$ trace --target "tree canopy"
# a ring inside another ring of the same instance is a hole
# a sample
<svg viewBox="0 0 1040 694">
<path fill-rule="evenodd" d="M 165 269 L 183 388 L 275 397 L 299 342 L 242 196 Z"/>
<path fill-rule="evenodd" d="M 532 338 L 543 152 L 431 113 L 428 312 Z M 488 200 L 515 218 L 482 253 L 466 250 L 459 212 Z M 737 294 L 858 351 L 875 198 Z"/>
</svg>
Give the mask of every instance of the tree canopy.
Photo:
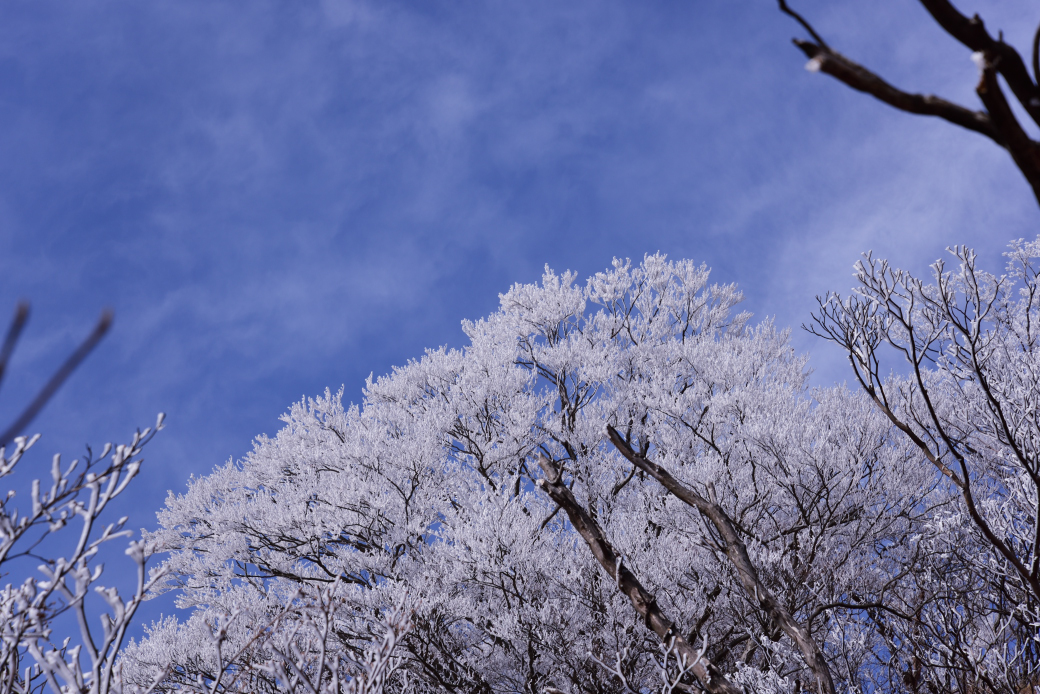
<svg viewBox="0 0 1040 694">
<path fill-rule="evenodd" d="M 409 605 L 413 625 L 397 646 L 388 691 L 578 692 L 625 691 L 1017 691 L 1036 677 L 1037 540 L 1036 271 L 1039 243 L 1013 245 L 1005 277 L 983 273 L 970 252 L 956 248 L 957 270 L 936 266 L 936 284 L 927 284 L 870 258 L 860 265 L 857 300 L 824 299 L 815 329 L 844 345 L 854 360 L 861 387 L 807 388 L 807 360 L 792 351 L 785 331 L 736 311 L 741 297 L 735 286 L 710 284 L 706 267 L 653 255 L 636 265 L 623 260 L 579 286 L 574 275 L 547 272 L 539 285 L 517 285 L 501 297 L 500 311 L 464 326 L 470 344 L 459 350 L 438 349 L 368 384 L 361 405 L 345 407 L 333 392 L 292 406 L 277 437 L 258 439 L 252 454 L 193 481 L 187 494 L 170 496 L 151 540 L 168 553 L 169 586 L 193 614 L 183 624 L 170 617 L 124 653 L 124 665 L 142 685 L 173 664 L 161 687 L 273 692 L 308 678 L 315 688 L 361 671 L 362 654 L 379 643 L 394 606 Z M 289 633 L 301 672 L 283 681 L 268 664 L 289 650 Z M 911 360 L 906 375 L 883 374 L 885 342 Z"/>
</svg>

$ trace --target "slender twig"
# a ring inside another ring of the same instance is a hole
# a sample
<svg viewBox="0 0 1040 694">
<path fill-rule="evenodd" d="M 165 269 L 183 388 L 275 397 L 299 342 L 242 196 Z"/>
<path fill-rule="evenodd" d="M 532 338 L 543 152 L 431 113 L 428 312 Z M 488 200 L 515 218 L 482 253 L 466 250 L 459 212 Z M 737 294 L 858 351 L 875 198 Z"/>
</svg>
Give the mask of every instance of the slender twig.
<svg viewBox="0 0 1040 694">
<path fill-rule="evenodd" d="M 622 480 L 615 485 L 611 492 L 611 497 L 616 497 L 617 495 L 633 478 L 638 469 L 636 466 L 633 466 L 631 472 Z"/>
<path fill-rule="evenodd" d="M 110 310 L 105 310 L 102 314 L 94 329 L 80 345 L 66 360 L 16 420 L 0 437 L 0 447 L 6 446 L 26 428 L 64 382 L 100 341 L 108 331 L 112 323 L 113 315 Z"/>
<path fill-rule="evenodd" d="M 561 507 L 558 504 L 555 508 L 541 523 L 538 529 L 540 533 L 552 520 L 556 516 L 559 511 Z"/>
<path fill-rule="evenodd" d="M 821 47 L 829 51 L 831 50 L 829 46 L 815 30 L 809 22 L 796 12 L 789 8 L 785 0 L 778 0 L 779 7 L 781 11 L 795 19 L 812 37 L 817 43 Z"/>
<path fill-rule="evenodd" d="M 0 352 L 0 383 L 2 381 L 6 368 L 8 362 L 11 356 L 21 333 L 28 319 L 29 313 L 29 304 L 23 301 L 19 303 L 17 307 Z"/>
</svg>

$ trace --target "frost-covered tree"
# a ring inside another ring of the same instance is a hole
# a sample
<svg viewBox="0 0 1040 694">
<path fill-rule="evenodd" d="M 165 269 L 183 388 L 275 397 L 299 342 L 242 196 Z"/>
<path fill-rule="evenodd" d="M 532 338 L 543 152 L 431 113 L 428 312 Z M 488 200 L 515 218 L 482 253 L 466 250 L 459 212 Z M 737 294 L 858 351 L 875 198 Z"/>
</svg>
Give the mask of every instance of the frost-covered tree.
<svg viewBox="0 0 1040 694">
<path fill-rule="evenodd" d="M 135 670 L 125 674 L 119 652 L 138 607 L 151 588 L 162 579 L 165 569 L 145 571 L 156 542 L 131 540 L 127 551 L 136 580 L 131 598 L 122 598 L 116 588 L 99 585 L 103 570 L 97 555 L 105 545 L 131 535 L 124 527 L 127 517 L 105 524 L 101 518 L 139 473 L 143 448 L 162 427 L 164 417 L 160 415 L 154 428 L 136 432 L 129 445 L 107 446 L 97 457 L 88 449 L 85 457 L 63 464 L 59 455 L 52 458 L 49 479 L 34 479 L 26 496 L 11 488 L 0 500 L 0 574 L 7 582 L 0 591 L 0 694 L 27 694 L 47 689 L 58 694 L 148 694 L 164 681 L 174 664 L 165 661 L 143 681 Z M 20 436 L 47 402 L 107 332 L 113 318 L 107 311 L 87 339 L 68 357 L 14 421 L 0 435 L 0 480 L 10 482 L 17 468 L 33 465 L 26 458 L 41 436 Z M 300 670 L 315 665 L 322 675 L 321 658 L 296 648 L 295 634 L 302 627 L 311 626 L 339 605 L 331 589 L 324 590 L 316 601 L 294 600 L 295 629 L 280 629 L 281 613 L 267 627 L 275 633 L 270 639 L 264 629 L 254 629 L 247 642 L 264 641 L 278 657 L 258 664 L 286 683 L 301 684 Z M 333 672 L 329 682 L 334 690 L 353 694 L 379 694 L 397 664 L 396 645 L 410 627 L 410 610 L 406 604 L 388 614 L 383 635 L 368 649 L 354 677 L 341 688 Z M 19 305 L 0 350 L 0 381 L 29 316 L 28 304 Z M 219 625 L 206 643 L 221 657 L 227 631 L 237 614 Z"/>
<path fill-rule="evenodd" d="M 733 286 L 710 285 L 706 268 L 654 255 L 637 266 L 622 261 L 580 286 L 572 274 L 546 273 L 540 285 L 514 285 L 491 317 L 463 325 L 470 342 L 461 350 L 439 349 L 367 385 L 361 405 L 344 407 L 333 393 L 293 405 L 278 436 L 258 439 L 252 454 L 191 482 L 185 495 L 170 495 L 151 540 L 168 553 L 168 586 L 191 613 L 184 623 L 168 618 L 123 654 L 124 673 L 145 683 L 172 662 L 161 688 L 214 691 L 335 691 L 363 671 L 366 651 L 383 643 L 387 617 L 410 604 L 411 630 L 401 634 L 383 681 L 387 691 L 524 692 L 1010 691 L 1028 674 L 1025 612 L 1010 636 L 996 609 L 1020 610 L 1020 590 L 989 575 L 987 547 L 913 437 L 903 436 L 869 392 L 807 388 L 806 360 L 792 352 L 787 333 L 735 311 L 741 295 Z M 1004 498 L 986 487 L 986 500 Z"/>
<path fill-rule="evenodd" d="M 857 267 L 858 295 L 843 301 L 833 294 L 822 301 L 814 330 L 845 348 L 860 388 L 934 471 L 942 492 L 952 502 L 929 520 L 928 546 L 936 565 L 916 578 L 924 595 L 935 596 L 910 618 L 893 619 L 890 633 L 892 658 L 902 662 L 915 687 L 929 674 L 916 664 L 926 657 L 943 663 L 943 679 L 934 685 L 964 691 L 1033 691 L 1040 688 L 1040 415 L 1040 286 L 1036 261 L 1040 254 L 1040 240 L 1012 242 L 1005 274 L 996 276 L 979 269 L 975 252 L 962 247 L 949 248 L 958 266 L 951 272 L 941 260 L 933 266 L 933 283 L 929 284 L 868 255 Z M 901 362 L 907 374 L 901 378 L 888 373 Z"/>
<path fill-rule="evenodd" d="M 39 573 L 31 574 L 17 584 L 7 583 L 0 591 L 0 623 L 4 624 L 0 649 L 0 692 L 30 692 L 48 685 L 53 692 L 88 692 L 99 694 L 122 691 L 122 681 L 116 659 L 125 634 L 145 594 L 160 577 L 159 572 L 145 573 L 153 542 L 131 541 L 126 553 L 133 563 L 137 579 L 133 596 L 123 599 L 115 588 L 99 585 L 102 569 L 94 559 L 102 545 L 130 534 L 122 529 L 127 518 L 105 524 L 99 520 L 108 505 L 123 492 L 139 471 L 142 447 L 161 426 L 161 417 L 155 429 L 138 432 L 128 445 L 107 446 L 97 459 L 89 455 L 63 466 L 59 456 L 53 457 L 50 481 L 34 480 L 26 509 L 17 507 L 19 497 L 12 490 L 0 504 L 0 567 L 7 579 L 16 560 L 39 561 Z M 39 437 L 16 437 L 12 452 L 0 447 L 0 478 L 8 477 Z M 55 632 L 55 622 L 63 614 L 73 615 L 78 628 Z M 87 605 L 96 593 L 105 604 L 99 611 Z"/>
<path fill-rule="evenodd" d="M 152 541 L 130 541 L 126 553 L 132 563 L 136 580 L 131 598 L 122 598 L 116 588 L 99 585 L 103 569 L 96 556 L 104 545 L 131 535 L 122 529 L 127 517 L 105 524 L 100 521 L 103 513 L 140 472 L 142 448 L 162 427 L 162 415 L 155 428 L 137 432 L 128 445 L 107 446 L 97 458 L 89 454 L 64 466 L 57 455 L 52 460 L 50 481 L 31 483 L 30 507 L 19 513 L 17 493 L 10 491 L 0 503 L 0 567 L 7 579 L 18 562 L 39 561 L 38 573 L 25 576 L 20 583 L 7 583 L 0 591 L 0 621 L 4 625 L 0 642 L 0 694 L 25 694 L 47 689 L 58 694 L 148 694 L 163 682 L 172 665 L 167 661 L 148 680 L 126 675 L 118 658 L 124 638 L 145 595 L 163 577 L 164 569 L 145 571 L 156 544 Z M 350 694 L 380 694 L 396 663 L 395 646 L 411 625 L 407 605 L 389 614 L 384 636 L 368 650 L 356 675 L 343 689 Z M 313 660 L 312 654 L 295 651 L 292 630 L 278 630 L 278 619 L 270 625 L 278 632 L 269 644 L 282 650 L 280 659 L 260 664 L 285 681 L 293 681 L 294 669 Z M 12 452 L 0 447 L 0 479 L 9 477 L 40 437 L 16 437 Z M 326 592 L 317 603 L 303 602 L 293 608 L 303 623 L 336 605 Z M 220 655 L 227 624 L 221 626 L 207 643 Z M 250 641 L 265 637 L 263 630 L 254 630 Z M 103 605 L 90 605 L 95 594 Z"/>
</svg>

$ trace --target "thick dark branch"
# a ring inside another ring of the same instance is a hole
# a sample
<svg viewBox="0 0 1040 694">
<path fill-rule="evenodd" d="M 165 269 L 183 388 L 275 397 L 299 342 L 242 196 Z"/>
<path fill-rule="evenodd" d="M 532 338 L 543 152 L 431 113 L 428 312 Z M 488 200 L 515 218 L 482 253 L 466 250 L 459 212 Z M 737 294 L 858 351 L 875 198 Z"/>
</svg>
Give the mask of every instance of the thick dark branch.
<svg viewBox="0 0 1040 694">
<path fill-rule="evenodd" d="M 1032 59 L 1033 77 L 1034 81 L 1040 81 L 1040 26 L 1039 24 L 1034 34 L 1032 49 Z"/>
<path fill-rule="evenodd" d="M 569 488 L 563 483 L 561 474 L 556 464 L 541 456 L 538 462 L 545 476 L 536 482 L 567 514 L 571 523 L 585 541 L 600 564 L 616 582 L 619 588 L 630 600 L 637 613 L 665 644 L 674 647 L 677 656 L 692 665 L 692 671 L 705 691 L 722 694 L 741 694 L 741 689 L 728 680 L 704 655 L 684 639 L 650 593 L 646 591 L 633 573 L 619 561 L 618 556 L 598 524 L 578 502 Z"/>
<path fill-rule="evenodd" d="M 947 0 L 920 0 L 920 2 L 942 28 L 954 38 L 973 51 L 982 51 L 990 49 L 994 41 L 985 28 L 984 23 L 978 15 L 969 18 L 962 14 Z"/>
<path fill-rule="evenodd" d="M 976 53 L 984 64 L 982 81 L 976 90 L 986 107 L 987 111 L 974 111 L 936 96 L 907 93 L 889 84 L 872 72 L 831 49 L 807 21 L 787 7 L 786 0 L 779 0 L 781 10 L 798 21 L 812 37 L 813 41 L 795 39 L 794 43 L 810 58 L 809 68 L 827 73 L 852 88 L 867 93 L 897 109 L 910 113 L 935 116 L 988 137 L 1008 150 L 1019 169 L 1030 185 L 1038 202 L 1040 196 L 1040 145 L 1026 136 L 1003 96 L 996 75 L 1002 75 L 1015 97 L 1036 124 L 1040 125 L 1040 88 L 1034 78 L 1040 79 L 1040 28 L 1036 33 L 1033 44 L 1033 77 L 1016 49 L 1004 42 L 1002 36 L 991 37 L 978 14 L 970 18 L 960 13 L 948 0 L 919 0 L 940 26 L 951 36 Z"/>
<path fill-rule="evenodd" d="M 805 627 L 798 623 L 761 580 L 733 521 L 717 502 L 712 486 L 708 487 L 710 500 L 705 498 L 676 479 L 664 468 L 634 451 L 613 427 L 608 426 L 607 430 L 611 441 L 622 454 L 637 467 L 653 477 L 672 494 L 704 515 L 715 527 L 725 544 L 725 552 L 736 570 L 748 598 L 752 599 L 795 643 L 801 652 L 805 663 L 815 676 L 821 694 L 835 694 L 835 688 L 832 677 L 822 651 Z"/>
<path fill-rule="evenodd" d="M 1005 147 L 1032 188 L 1035 196 L 1040 200 L 1040 146 L 1030 138 L 1019 123 L 1004 95 L 997 77 L 997 72 L 1004 59 L 995 53 L 982 53 L 981 76 L 975 91 L 989 113 L 991 122 L 1000 135 Z"/>
<path fill-rule="evenodd" d="M 1040 91 L 1030 75 L 1022 58 L 1013 47 L 999 39 L 994 39 L 986 29 L 983 21 L 977 14 L 970 18 L 962 14 L 947 0 L 919 0 L 925 8 L 947 33 L 973 51 L 987 53 L 999 57 L 998 70 L 1004 77 L 1015 96 L 1037 124 L 1040 124 Z"/>
<path fill-rule="evenodd" d="M 974 111 L 936 96 L 909 93 L 892 86 L 876 74 L 842 55 L 817 44 L 795 38 L 794 42 L 810 59 L 812 68 L 830 75 L 852 88 L 869 94 L 892 107 L 912 114 L 935 116 L 957 125 L 989 137 L 1001 146 L 1006 146 L 1001 135 L 985 112 Z"/>
</svg>

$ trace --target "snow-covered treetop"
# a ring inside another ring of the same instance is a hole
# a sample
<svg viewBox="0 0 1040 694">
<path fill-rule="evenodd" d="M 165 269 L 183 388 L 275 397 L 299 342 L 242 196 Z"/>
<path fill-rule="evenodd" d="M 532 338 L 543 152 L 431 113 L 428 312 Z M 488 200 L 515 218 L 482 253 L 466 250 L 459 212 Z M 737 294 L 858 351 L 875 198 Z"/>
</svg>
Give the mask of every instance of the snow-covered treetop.
<svg viewBox="0 0 1040 694">
<path fill-rule="evenodd" d="M 170 554 L 165 567 L 180 606 L 192 610 L 188 621 L 166 620 L 124 654 L 124 668 L 143 683 L 174 663 L 164 686 L 252 691 L 345 681 L 365 670 L 363 653 L 383 642 L 387 615 L 399 605 L 411 605 L 411 631 L 403 635 L 385 679 L 387 690 L 520 692 L 707 691 L 878 691 L 910 671 L 939 682 L 973 656 L 980 671 L 1011 670 L 998 623 L 958 604 L 974 570 L 942 567 L 952 545 L 987 561 L 992 551 L 951 499 L 948 483 L 867 393 L 807 389 L 806 358 L 793 353 L 787 333 L 736 310 L 742 296 L 734 286 L 710 284 L 706 267 L 653 254 L 636 265 L 624 260 L 580 285 L 573 274 L 546 272 L 540 284 L 511 287 L 495 314 L 462 325 L 469 342 L 463 349 L 437 349 L 367 384 L 361 404 L 344 408 L 340 392 L 293 404 L 275 438 L 259 437 L 251 454 L 192 481 L 186 494 L 169 496 L 151 540 Z M 968 614 L 951 649 L 942 624 L 950 614 Z M 299 662 L 299 677 L 270 665 Z"/>
</svg>

